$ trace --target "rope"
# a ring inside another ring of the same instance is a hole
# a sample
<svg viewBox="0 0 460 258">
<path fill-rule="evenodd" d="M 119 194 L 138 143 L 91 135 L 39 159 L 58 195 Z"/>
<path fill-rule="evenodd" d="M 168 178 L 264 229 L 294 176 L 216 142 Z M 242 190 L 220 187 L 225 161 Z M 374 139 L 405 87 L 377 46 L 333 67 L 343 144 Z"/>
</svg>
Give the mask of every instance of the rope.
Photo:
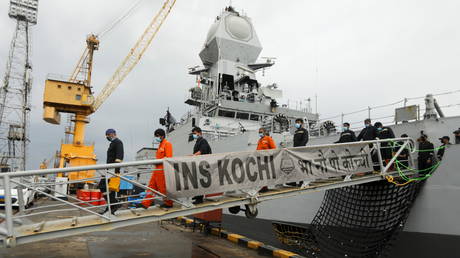
<svg viewBox="0 0 460 258">
<path fill-rule="evenodd" d="M 123 21 L 129 16 L 132 14 L 133 10 L 139 6 L 143 0 L 139 0 L 131 6 L 126 12 L 117 19 L 115 20 L 103 30 L 99 33 L 97 34 L 99 38 L 101 38 L 111 31 L 118 25 Z"/>
<path fill-rule="evenodd" d="M 404 165 L 402 162 L 396 159 L 394 163 L 400 177 L 407 182 L 401 183 L 396 182 L 393 176 L 389 175 L 385 176 L 385 179 L 390 183 L 392 183 L 398 186 L 404 186 L 412 182 L 425 180 L 430 177 L 434 171 L 441 165 L 441 161 L 435 162 L 437 163 L 428 168 L 420 170 Z M 415 148 L 411 150 L 409 146 L 410 152 L 434 152 L 446 148 L 446 146 L 441 146 L 433 149 L 421 150 Z M 409 178 L 404 172 L 405 171 L 410 171 L 419 174 L 425 172 L 429 172 L 422 176 Z M 398 143 L 392 141 L 393 147 L 403 146 Z M 403 171 L 401 168 L 401 167 L 405 170 Z"/>
</svg>

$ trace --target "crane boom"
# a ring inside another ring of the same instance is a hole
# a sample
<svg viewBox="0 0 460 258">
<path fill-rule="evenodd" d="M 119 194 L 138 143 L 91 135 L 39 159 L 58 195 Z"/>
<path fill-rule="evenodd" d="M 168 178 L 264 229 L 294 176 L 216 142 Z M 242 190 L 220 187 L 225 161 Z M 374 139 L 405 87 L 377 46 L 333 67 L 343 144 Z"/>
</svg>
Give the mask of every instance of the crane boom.
<svg viewBox="0 0 460 258">
<path fill-rule="evenodd" d="M 166 19 L 174 5 L 177 0 L 166 0 L 160 10 L 153 19 L 142 35 L 117 69 L 110 79 L 96 98 L 94 103 L 92 107 L 94 112 L 98 109 L 111 94 L 121 83 L 124 79 L 137 64 L 155 37 L 161 26 Z"/>
</svg>

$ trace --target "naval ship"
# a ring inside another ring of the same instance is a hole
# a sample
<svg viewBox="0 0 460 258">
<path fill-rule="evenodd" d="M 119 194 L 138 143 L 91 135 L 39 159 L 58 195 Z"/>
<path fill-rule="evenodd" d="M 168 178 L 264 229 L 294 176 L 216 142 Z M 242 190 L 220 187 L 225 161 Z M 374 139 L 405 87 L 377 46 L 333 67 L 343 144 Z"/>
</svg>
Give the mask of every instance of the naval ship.
<svg viewBox="0 0 460 258">
<path fill-rule="evenodd" d="M 199 54 L 203 65 L 190 68 L 189 74 L 196 77 L 196 85 L 189 89 L 190 94 L 185 103 L 191 106 L 191 110 L 179 119 L 175 120 L 169 111 L 165 117 L 160 119 L 160 123 L 166 127 L 169 141 L 174 145 L 175 156 L 190 155 L 194 144 L 190 136 L 192 128 L 197 126 L 202 129 L 204 138 L 208 140 L 214 153 L 254 150 L 257 144 L 259 127 L 266 128 L 280 148 L 292 146 L 295 119 L 302 118 L 310 134 L 308 145 L 330 144 L 338 140 L 338 130 L 334 121 L 324 121 L 307 107 L 303 109 L 295 109 L 279 103 L 282 96 L 282 91 L 277 84 L 263 85 L 257 79 L 256 73 L 264 71 L 274 65 L 273 59 L 265 58 L 258 62 L 262 47 L 250 18 L 238 12 L 232 7 L 227 7 L 215 20 L 208 31 L 203 48 Z M 460 152 L 460 144 L 454 144 L 447 149 L 442 163 L 431 178 L 421 187 L 408 215 L 400 225 L 403 230 L 396 245 L 399 252 L 421 257 L 426 257 L 432 254 L 440 254 L 451 257 L 455 256 L 454 252 L 460 252 L 460 226 L 458 222 L 460 191 L 460 160 L 457 158 Z M 439 137 L 446 135 L 452 136 L 452 132 L 460 127 L 460 116 L 446 117 L 433 95 L 428 94 L 425 99 L 425 111 L 419 106 L 404 106 L 394 110 L 395 117 L 391 127 L 397 136 L 404 133 L 416 140 L 422 131 L 436 144 Z M 251 224 L 261 221 L 278 221 L 308 226 L 315 218 L 322 204 L 326 202 L 325 191 L 265 202 L 259 205 L 259 215 Z"/>
</svg>

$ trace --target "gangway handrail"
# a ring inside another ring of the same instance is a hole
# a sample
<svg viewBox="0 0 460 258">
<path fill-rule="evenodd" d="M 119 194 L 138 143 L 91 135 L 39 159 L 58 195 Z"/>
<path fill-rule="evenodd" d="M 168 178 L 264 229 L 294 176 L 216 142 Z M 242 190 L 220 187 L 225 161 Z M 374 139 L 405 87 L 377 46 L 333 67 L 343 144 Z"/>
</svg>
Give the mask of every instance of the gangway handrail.
<svg viewBox="0 0 460 258">
<path fill-rule="evenodd" d="M 45 175 L 63 173 L 93 170 L 110 169 L 144 165 L 155 165 L 162 164 L 164 160 L 160 159 L 151 159 L 153 160 L 132 161 L 120 163 L 101 164 L 84 166 L 70 167 L 63 168 L 41 169 L 21 171 L 0 173 L 0 178 L 7 177 L 18 177 L 38 175 Z M 310 148 L 327 147 L 344 145 L 347 146 L 359 145 L 365 143 L 371 144 L 376 143 L 400 141 L 409 141 L 414 144 L 414 140 L 408 137 L 404 138 L 381 139 L 375 140 L 354 142 L 344 143 L 336 143 L 315 145 L 311 145 L 303 147 L 291 147 L 294 148 Z"/>
<path fill-rule="evenodd" d="M 366 176 L 352 177 L 350 173 L 345 177 L 340 177 L 330 181 L 328 176 L 316 177 L 313 185 L 305 184 L 300 187 L 277 186 L 266 193 L 260 193 L 249 190 L 246 185 L 239 194 L 225 194 L 221 197 L 221 201 L 207 203 L 198 205 L 191 205 L 190 200 L 183 201 L 170 195 L 166 195 L 127 177 L 125 173 L 117 174 L 110 170 L 116 168 L 122 168 L 161 164 L 165 161 L 172 161 L 172 159 L 161 160 L 157 159 L 109 164 L 104 164 L 76 167 L 0 173 L 0 177 L 4 184 L 5 192 L 4 196 L 5 218 L 0 227 L 0 234 L 5 236 L 4 243 L 8 246 L 14 246 L 17 239 L 21 243 L 58 237 L 78 233 L 118 227 L 151 221 L 155 221 L 198 213 L 204 211 L 230 207 L 237 205 L 248 205 L 249 209 L 254 209 L 259 202 L 281 198 L 312 192 L 382 180 L 389 175 L 396 175 L 398 171 L 390 171 L 390 167 L 395 161 L 397 156 L 405 149 L 413 153 L 415 149 L 406 146 L 415 144 L 412 138 L 395 138 L 393 139 L 379 139 L 370 141 L 317 145 L 303 147 L 285 148 L 288 152 L 297 153 L 311 149 L 320 150 L 334 147 L 338 150 L 353 150 L 352 146 L 358 145 L 363 147 L 354 147 L 358 154 L 364 149 L 368 156 L 372 151 L 378 158 L 378 166 L 381 171 Z M 148 191 L 155 193 L 155 197 L 148 197 L 142 198 L 138 201 L 151 200 L 165 197 L 177 204 L 169 211 L 158 211 L 157 206 L 146 209 L 136 209 L 132 211 L 120 211 L 117 217 L 97 213 L 95 209 L 106 206 L 111 212 L 111 206 L 126 203 L 134 202 L 130 200 L 121 201 L 114 204 L 107 200 L 107 204 L 102 206 L 91 205 L 93 200 L 83 201 L 42 184 L 19 178 L 37 175 L 46 175 L 87 170 L 102 170 L 102 177 L 106 182 L 106 193 L 108 189 L 107 179 L 111 176 L 117 176 L 122 180 Z M 12 183 L 27 189 L 31 189 L 59 202 L 64 206 L 72 206 L 58 209 L 58 205 L 51 204 L 47 207 L 53 210 L 41 210 L 36 212 L 26 213 L 22 212 L 14 216 L 12 209 L 11 197 Z M 73 213 L 74 218 L 68 223 L 68 219 L 62 219 L 47 221 L 41 221 L 37 224 L 23 224 L 16 226 L 16 221 L 34 217 L 44 218 L 36 215 L 60 212 L 71 212 L 76 210 L 84 212 L 88 215 L 77 215 Z M 254 155 L 254 151 L 231 153 L 220 153 L 195 157 L 183 157 L 189 160 L 220 158 L 218 155 L 231 155 L 236 154 L 246 158 Z M 393 158 L 384 164 L 380 150 L 386 148 L 398 148 Z M 76 202 L 62 200 L 44 190 L 51 190 Z M 372 158 L 372 163 L 366 167 L 371 172 L 377 161 Z M 74 224 L 80 219 L 85 222 L 80 227 Z M 393 142 L 404 142 L 393 147 Z M 262 155 L 268 154 L 264 151 L 257 152 Z M 382 143 L 389 143 L 387 147 L 381 146 Z M 137 173 L 130 170 L 129 175 Z M 413 162 L 412 156 L 409 161 Z M 283 182 L 290 179 L 285 178 Z M 153 166 L 151 170 L 156 170 Z"/>
</svg>

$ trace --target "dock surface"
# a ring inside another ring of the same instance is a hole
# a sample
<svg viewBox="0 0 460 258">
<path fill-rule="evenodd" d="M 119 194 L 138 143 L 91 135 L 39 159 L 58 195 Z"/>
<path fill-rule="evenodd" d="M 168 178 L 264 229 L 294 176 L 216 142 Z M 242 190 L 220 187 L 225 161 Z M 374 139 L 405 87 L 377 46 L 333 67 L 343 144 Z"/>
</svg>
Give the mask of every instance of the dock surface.
<svg viewBox="0 0 460 258">
<path fill-rule="evenodd" d="M 205 258 L 224 257 L 264 257 L 257 254 L 257 251 L 238 246 L 226 240 L 211 236 L 207 236 L 197 230 L 193 233 L 192 229 L 179 226 L 169 222 L 155 222 L 128 227 L 110 231 L 97 232 L 70 237 L 44 241 L 22 245 L 14 248 L 0 248 L 0 257 L 47 257 L 45 258 L 72 257 L 84 258 L 97 257 L 124 258 L 131 257 L 201 257 Z"/>
</svg>

